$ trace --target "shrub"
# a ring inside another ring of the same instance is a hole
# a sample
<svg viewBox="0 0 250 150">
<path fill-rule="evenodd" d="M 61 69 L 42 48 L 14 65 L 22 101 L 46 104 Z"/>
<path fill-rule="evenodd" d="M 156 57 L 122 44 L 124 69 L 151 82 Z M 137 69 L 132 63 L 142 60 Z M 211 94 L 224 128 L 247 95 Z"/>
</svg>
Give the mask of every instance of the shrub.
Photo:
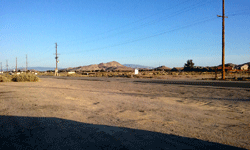
<svg viewBox="0 0 250 150">
<path fill-rule="evenodd" d="M 32 74 L 22 74 L 18 75 L 13 75 L 11 81 L 18 82 L 26 82 L 26 81 L 30 82 L 34 82 L 39 81 L 39 79 L 36 75 Z"/>
<path fill-rule="evenodd" d="M 171 75 L 177 76 L 179 73 L 177 72 L 171 72 Z"/>
<path fill-rule="evenodd" d="M 2 75 L 0 75 L 0 82 L 10 82 L 11 80 L 10 76 L 8 75 L 9 76 L 4 75 L 6 76 Z"/>
</svg>

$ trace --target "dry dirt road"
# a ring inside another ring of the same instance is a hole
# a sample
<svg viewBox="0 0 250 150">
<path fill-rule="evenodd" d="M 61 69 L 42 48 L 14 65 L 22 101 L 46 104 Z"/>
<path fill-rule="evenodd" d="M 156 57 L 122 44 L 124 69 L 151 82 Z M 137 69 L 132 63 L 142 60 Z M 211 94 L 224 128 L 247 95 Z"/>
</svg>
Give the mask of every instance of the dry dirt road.
<svg viewBox="0 0 250 150">
<path fill-rule="evenodd" d="M 205 149 L 227 149 L 231 148 L 235 149 L 240 148 L 250 149 L 250 88 L 234 86 L 230 87 L 226 86 L 199 84 L 182 84 L 184 81 L 175 80 L 172 84 L 166 82 L 163 84 L 162 80 L 114 78 L 99 78 L 41 77 L 41 81 L 34 83 L 27 82 L 19 83 L 0 83 L 0 148 L 53 149 Z M 189 83 L 194 83 L 190 79 Z"/>
</svg>

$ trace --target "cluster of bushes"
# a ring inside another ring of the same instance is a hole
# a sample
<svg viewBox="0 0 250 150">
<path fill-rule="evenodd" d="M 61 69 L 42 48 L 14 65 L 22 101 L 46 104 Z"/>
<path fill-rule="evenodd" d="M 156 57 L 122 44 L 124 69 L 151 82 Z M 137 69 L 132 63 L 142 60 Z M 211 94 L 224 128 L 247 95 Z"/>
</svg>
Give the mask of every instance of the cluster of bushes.
<svg viewBox="0 0 250 150">
<path fill-rule="evenodd" d="M 85 73 L 81 72 L 77 72 L 73 74 L 68 74 L 67 72 L 63 72 L 59 73 L 59 76 L 78 77 L 117 77 L 134 78 L 159 78 L 163 76 L 170 75 L 175 77 L 178 76 L 187 76 L 192 75 L 190 76 L 197 75 L 211 75 L 215 73 L 213 72 L 205 72 L 185 71 L 142 71 L 138 73 L 140 74 L 139 75 L 135 75 L 134 72 L 87 72 Z M 40 74 L 38 75 L 54 75 L 54 73 L 50 73 L 49 72 Z"/>
<path fill-rule="evenodd" d="M 0 75 L 0 82 L 10 82 L 11 81 L 11 77 L 8 75 Z"/>
<path fill-rule="evenodd" d="M 35 76 L 37 75 L 31 74 L 27 74 L 13 75 L 3 74 L 5 75 L 0 75 L 0 82 L 12 82 L 10 81 L 17 82 L 35 82 L 39 81 L 39 77 Z"/>
</svg>

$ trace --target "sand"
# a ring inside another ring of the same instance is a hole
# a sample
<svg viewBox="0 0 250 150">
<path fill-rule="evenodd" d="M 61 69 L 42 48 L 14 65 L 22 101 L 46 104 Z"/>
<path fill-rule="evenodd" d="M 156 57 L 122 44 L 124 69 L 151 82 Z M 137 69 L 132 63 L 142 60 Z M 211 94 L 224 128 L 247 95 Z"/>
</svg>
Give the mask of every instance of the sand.
<svg viewBox="0 0 250 150">
<path fill-rule="evenodd" d="M 129 128 L 185 137 L 243 148 L 250 149 L 250 88 L 223 87 L 198 85 L 164 84 L 133 82 L 143 80 L 141 79 L 105 78 L 69 78 L 59 79 L 47 77 L 48 78 L 41 78 L 41 82 L 29 83 L 31 82 L 13 83 L 0 83 L 0 116 L 41 117 L 50 117 L 70 120 L 90 124 Z"/>
</svg>

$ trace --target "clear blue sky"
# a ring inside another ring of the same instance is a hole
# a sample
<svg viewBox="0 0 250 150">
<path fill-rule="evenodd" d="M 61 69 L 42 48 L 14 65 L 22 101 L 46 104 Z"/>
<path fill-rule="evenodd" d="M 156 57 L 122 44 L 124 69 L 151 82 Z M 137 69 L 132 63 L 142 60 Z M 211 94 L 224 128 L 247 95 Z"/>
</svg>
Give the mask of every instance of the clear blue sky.
<svg viewBox="0 0 250 150">
<path fill-rule="evenodd" d="M 221 52 L 222 18 L 218 18 L 217 15 L 222 15 L 222 0 L 0 0 L 0 60 L 5 70 L 6 60 L 8 60 L 9 68 L 14 68 L 16 59 L 18 59 L 18 67 L 25 67 L 25 58 L 27 53 L 29 66 L 30 67 L 40 66 L 45 67 L 55 67 L 55 41 L 58 45 L 59 61 L 58 67 L 62 68 L 82 66 L 92 64 L 97 64 L 102 62 L 117 61 L 122 64 L 138 64 L 156 67 L 160 65 L 164 65 L 170 67 L 182 67 L 188 59 L 192 59 L 196 66 L 211 66 L 221 64 Z M 226 20 L 226 63 L 230 63 L 240 64 L 250 61 L 250 0 L 225 0 L 226 15 L 229 17 Z"/>
</svg>

